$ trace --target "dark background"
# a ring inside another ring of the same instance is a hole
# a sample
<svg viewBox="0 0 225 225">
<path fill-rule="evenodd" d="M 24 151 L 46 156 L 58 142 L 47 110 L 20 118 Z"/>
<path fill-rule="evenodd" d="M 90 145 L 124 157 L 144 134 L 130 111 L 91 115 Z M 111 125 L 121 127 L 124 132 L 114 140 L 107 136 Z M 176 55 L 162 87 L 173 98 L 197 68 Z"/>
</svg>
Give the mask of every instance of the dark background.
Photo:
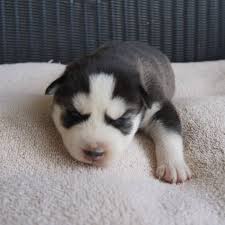
<svg viewBox="0 0 225 225">
<path fill-rule="evenodd" d="M 173 61 L 181 62 L 186 61 L 193 61 L 212 60 L 225 58 L 225 0 L 107 0 L 0 0 L 0 63 L 8 63 L 32 61 L 48 61 L 52 59 L 56 62 L 66 63 L 92 51 L 98 46 L 108 40 L 138 40 L 150 43 L 163 51 Z"/>
</svg>

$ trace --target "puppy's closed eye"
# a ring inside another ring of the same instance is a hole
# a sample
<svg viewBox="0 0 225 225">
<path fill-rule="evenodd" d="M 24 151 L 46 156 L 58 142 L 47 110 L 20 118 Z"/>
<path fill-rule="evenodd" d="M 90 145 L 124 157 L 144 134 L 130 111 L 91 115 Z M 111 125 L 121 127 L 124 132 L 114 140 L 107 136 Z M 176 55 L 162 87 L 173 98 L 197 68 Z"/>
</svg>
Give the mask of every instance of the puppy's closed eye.
<svg viewBox="0 0 225 225">
<path fill-rule="evenodd" d="M 71 110 L 66 110 L 64 114 L 62 115 L 62 119 L 64 127 L 69 128 L 73 126 L 74 125 L 78 124 L 87 120 L 90 116 L 89 114 L 81 114 L 75 109 Z"/>
<path fill-rule="evenodd" d="M 127 110 L 122 116 L 117 119 L 113 119 L 109 116 L 106 113 L 105 115 L 105 119 L 106 123 L 107 123 L 112 126 L 120 130 L 123 134 L 127 135 L 129 134 L 132 127 L 132 118 L 134 114 L 133 114 L 131 110 Z"/>
</svg>

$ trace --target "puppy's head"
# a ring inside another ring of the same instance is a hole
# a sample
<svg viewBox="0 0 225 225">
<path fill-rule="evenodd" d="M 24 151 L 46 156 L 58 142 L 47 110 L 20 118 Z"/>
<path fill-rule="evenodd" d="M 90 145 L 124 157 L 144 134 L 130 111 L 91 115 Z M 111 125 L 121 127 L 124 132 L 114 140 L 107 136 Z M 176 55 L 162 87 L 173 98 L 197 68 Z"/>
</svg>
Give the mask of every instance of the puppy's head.
<svg viewBox="0 0 225 225">
<path fill-rule="evenodd" d="M 82 69 L 80 65 L 73 64 L 68 66 L 63 75 L 52 83 L 46 90 L 46 94 L 54 94 L 52 115 L 55 125 L 62 137 L 64 144 L 72 157 L 83 162 L 101 166 L 107 164 L 119 156 L 131 141 L 139 126 L 141 118 L 143 102 L 140 92 L 140 87 L 137 76 L 132 76 L 116 71 L 111 73 L 102 71 L 94 72 Z"/>
</svg>

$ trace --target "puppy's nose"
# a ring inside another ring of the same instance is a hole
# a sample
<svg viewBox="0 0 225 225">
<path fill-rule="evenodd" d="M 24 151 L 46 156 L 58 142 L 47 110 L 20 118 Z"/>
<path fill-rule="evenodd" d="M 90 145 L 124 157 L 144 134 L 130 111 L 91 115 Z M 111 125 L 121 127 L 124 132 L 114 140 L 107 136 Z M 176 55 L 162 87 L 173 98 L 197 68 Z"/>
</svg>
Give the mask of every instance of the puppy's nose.
<svg viewBox="0 0 225 225">
<path fill-rule="evenodd" d="M 104 151 L 101 149 L 94 149 L 90 150 L 84 150 L 84 152 L 85 156 L 93 160 L 97 160 L 101 159 L 104 155 Z"/>
</svg>

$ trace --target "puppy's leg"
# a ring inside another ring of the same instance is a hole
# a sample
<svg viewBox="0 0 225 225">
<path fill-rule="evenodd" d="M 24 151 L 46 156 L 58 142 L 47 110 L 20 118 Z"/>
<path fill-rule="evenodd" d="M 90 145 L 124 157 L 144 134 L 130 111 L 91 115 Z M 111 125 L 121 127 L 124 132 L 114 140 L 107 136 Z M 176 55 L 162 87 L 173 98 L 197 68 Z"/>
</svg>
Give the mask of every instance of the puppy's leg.
<svg viewBox="0 0 225 225">
<path fill-rule="evenodd" d="M 158 104 L 154 113 L 151 117 L 148 122 L 145 120 L 145 126 L 144 130 L 152 137 L 155 144 L 157 163 L 157 168 L 156 173 L 157 177 L 171 183 L 183 182 L 191 177 L 191 173 L 188 167 L 185 162 L 183 154 L 183 142 L 181 132 L 181 125 L 179 117 L 175 109 L 171 102 L 167 101 L 159 105 Z"/>
</svg>

